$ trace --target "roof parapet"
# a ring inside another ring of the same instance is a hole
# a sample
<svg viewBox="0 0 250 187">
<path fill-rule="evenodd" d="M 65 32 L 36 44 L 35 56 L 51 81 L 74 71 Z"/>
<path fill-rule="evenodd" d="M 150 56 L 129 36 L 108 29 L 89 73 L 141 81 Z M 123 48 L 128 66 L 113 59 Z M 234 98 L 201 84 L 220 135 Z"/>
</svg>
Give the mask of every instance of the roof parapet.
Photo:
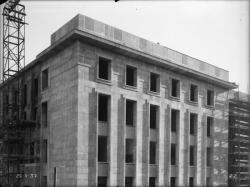
<svg viewBox="0 0 250 187">
<path fill-rule="evenodd" d="M 202 73 L 225 81 L 229 81 L 229 72 L 225 70 L 220 68 L 197 59 L 181 53 L 167 47 L 159 45 L 159 43 L 154 43 L 143 38 L 134 35 L 116 28 L 93 19 L 83 15 L 79 14 L 64 25 L 51 35 L 51 45 L 52 45 L 61 38 L 70 32 L 76 29 L 82 31 L 104 38 L 104 39 L 112 41 L 130 48 L 135 49 L 140 51 L 162 59 L 166 60 L 170 62 Z"/>
</svg>

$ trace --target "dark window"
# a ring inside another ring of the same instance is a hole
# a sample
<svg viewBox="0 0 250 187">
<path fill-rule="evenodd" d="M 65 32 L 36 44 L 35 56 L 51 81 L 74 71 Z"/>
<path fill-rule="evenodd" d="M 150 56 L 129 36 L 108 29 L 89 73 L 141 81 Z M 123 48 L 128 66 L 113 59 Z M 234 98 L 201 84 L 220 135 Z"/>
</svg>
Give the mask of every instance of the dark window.
<svg viewBox="0 0 250 187">
<path fill-rule="evenodd" d="M 32 111 L 32 115 L 31 119 L 35 121 L 36 121 L 37 117 L 37 107 L 34 107 Z"/>
<path fill-rule="evenodd" d="M 207 105 L 210 106 L 214 106 L 214 92 L 211 90 L 207 90 Z"/>
<path fill-rule="evenodd" d="M 48 149 L 47 144 L 47 140 L 46 138 L 43 142 L 44 146 L 44 162 L 47 163 L 47 153 Z"/>
<path fill-rule="evenodd" d="M 190 89 L 190 101 L 197 102 L 198 100 L 198 87 L 195 85 L 191 84 Z"/>
<path fill-rule="evenodd" d="M 34 90 L 33 91 L 35 99 L 36 98 L 38 97 L 39 87 L 38 82 L 38 78 L 35 78 L 34 81 L 34 86 L 33 84 L 34 88 L 33 87 Z M 46 86 L 46 88 L 47 88 L 47 87 Z M 45 89 L 45 88 L 44 87 L 44 89 Z"/>
<path fill-rule="evenodd" d="M 158 118 L 157 120 L 158 114 L 158 106 L 154 105 L 150 105 L 150 128 L 152 129 L 156 129 L 157 125 L 157 124 Z"/>
<path fill-rule="evenodd" d="M 105 136 L 98 136 L 98 162 L 107 162 L 107 137 Z"/>
<path fill-rule="evenodd" d="M 160 90 L 160 75 L 154 73 L 150 73 L 150 91 L 155 92 L 159 92 Z"/>
<path fill-rule="evenodd" d="M 30 155 L 34 156 L 35 150 L 35 144 L 36 143 L 32 142 L 30 144 Z"/>
<path fill-rule="evenodd" d="M 211 148 L 207 148 L 207 166 L 211 166 Z"/>
<path fill-rule="evenodd" d="M 134 159 L 134 143 L 133 139 L 126 139 L 126 163 L 133 163 Z"/>
<path fill-rule="evenodd" d="M 107 187 L 107 177 L 103 176 L 98 176 L 98 183 L 97 181 L 98 185 L 96 186 L 101 187 Z"/>
<path fill-rule="evenodd" d="M 111 80 L 111 75 L 110 77 L 111 72 L 110 67 L 111 69 L 110 63 L 111 65 L 111 61 L 108 59 L 104 59 L 106 58 L 99 57 L 99 61 L 98 65 L 99 69 L 98 70 L 98 78 L 100 78 L 106 80 Z"/>
<path fill-rule="evenodd" d="M 210 137 L 211 135 L 211 131 L 213 123 L 213 118 L 211 117 L 207 117 L 207 137 Z"/>
<path fill-rule="evenodd" d="M 125 177 L 125 187 L 132 187 L 133 185 L 133 177 Z"/>
<path fill-rule="evenodd" d="M 46 127 L 47 127 L 48 117 L 48 111 L 47 102 L 43 103 L 42 104 L 42 124 Z"/>
<path fill-rule="evenodd" d="M 25 84 L 23 88 L 23 105 L 26 106 L 27 104 L 27 85 Z"/>
<path fill-rule="evenodd" d="M 193 177 L 189 177 L 189 187 L 193 187 L 194 185 L 194 178 Z"/>
<path fill-rule="evenodd" d="M 3 99 L 4 105 L 8 105 L 9 103 L 9 96 L 8 95 L 4 95 L 4 101 Z"/>
<path fill-rule="evenodd" d="M 190 133 L 191 135 L 195 135 L 197 126 L 197 114 L 191 113 L 190 114 Z"/>
<path fill-rule="evenodd" d="M 175 177 L 171 177 L 170 180 L 170 187 L 175 187 L 176 185 L 176 178 Z"/>
<path fill-rule="evenodd" d="M 137 86 L 136 82 L 137 84 L 137 72 L 135 67 L 129 66 L 127 64 L 126 69 L 126 85 L 132 86 L 136 87 Z"/>
<path fill-rule="evenodd" d="M 172 97 L 176 97 L 179 98 L 180 96 L 180 92 L 179 94 L 180 90 L 180 81 L 175 79 L 172 79 L 172 86 L 171 95 Z"/>
<path fill-rule="evenodd" d="M 109 97 L 110 96 L 106 95 L 99 94 L 98 97 L 98 120 L 104 122 L 108 122 L 108 118 L 109 104 Z"/>
<path fill-rule="evenodd" d="M 155 187 L 156 185 L 155 186 L 156 180 L 156 178 L 154 177 L 149 177 L 149 187 Z"/>
<path fill-rule="evenodd" d="M 171 144 L 171 165 L 175 165 L 176 163 L 176 145 L 175 144 Z"/>
<path fill-rule="evenodd" d="M 190 150 L 189 155 L 190 155 L 189 158 L 190 166 L 194 166 L 194 162 L 195 150 L 194 146 L 190 146 L 190 148 L 189 152 Z"/>
<path fill-rule="evenodd" d="M 211 185 L 211 179 L 212 178 L 208 177 L 206 179 L 206 187 L 212 186 Z"/>
<path fill-rule="evenodd" d="M 172 132 L 176 132 L 177 131 L 177 127 L 179 122 L 179 111 L 177 110 L 172 109 L 171 112 L 171 130 Z"/>
<path fill-rule="evenodd" d="M 23 115 L 23 120 L 26 120 L 27 118 L 27 114 L 24 110 Z"/>
<path fill-rule="evenodd" d="M 131 100 L 126 100 L 126 125 L 133 126 L 135 122 L 135 117 L 136 113 L 135 108 L 136 110 L 136 102 Z"/>
<path fill-rule="evenodd" d="M 47 176 L 43 176 L 42 179 L 42 187 L 47 187 Z"/>
<path fill-rule="evenodd" d="M 19 95 L 18 91 L 14 91 L 13 98 L 14 104 L 17 105 L 18 103 L 18 99 Z"/>
<path fill-rule="evenodd" d="M 150 141 L 150 164 L 156 164 L 156 142 L 154 142 Z"/>
<path fill-rule="evenodd" d="M 46 69 L 42 71 L 42 88 L 43 90 L 47 88 L 48 88 L 48 69 Z M 38 83 L 38 80 L 37 81 Z"/>
</svg>

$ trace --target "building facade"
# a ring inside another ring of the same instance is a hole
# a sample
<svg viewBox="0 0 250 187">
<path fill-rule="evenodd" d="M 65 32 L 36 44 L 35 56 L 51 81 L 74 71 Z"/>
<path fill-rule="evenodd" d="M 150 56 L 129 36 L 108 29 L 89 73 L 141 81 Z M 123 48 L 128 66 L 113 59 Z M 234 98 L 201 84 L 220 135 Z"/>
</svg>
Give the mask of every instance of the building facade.
<svg viewBox="0 0 250 187">
<path fill-rule="evenodd" d="M 227 186 L 228 180 L 228 91 L 236 86 L 228 81 L 228 72 L 224 70 L 162 46 L 138 37 L 82 15 L 77 15 L 51 36 L 51 46 L 38 55 L 36 59 L 24 68 L 17 77 L 1 85 L 1 93 L 8 86 L 14 85 L 18 78 L 21 83 L 22 91 L 20 96 L 24 101 L 22 116 L 26 120 L 34 120 L 37 124 L 31 136 L 36 137 L 38 141 L 33 141 L 32 146 L 27 146 L 28 152 L 38 156 L 37 160 L 24 165 L 24 172 L 37 173 L 37 178 L 23 179 L 23 184 L 40 183 L 44 185 L 71 186 L 163 186 L 169 185 L 174 186 L 202 186 L 206 185 L 221 186 Z"/>
</svg>

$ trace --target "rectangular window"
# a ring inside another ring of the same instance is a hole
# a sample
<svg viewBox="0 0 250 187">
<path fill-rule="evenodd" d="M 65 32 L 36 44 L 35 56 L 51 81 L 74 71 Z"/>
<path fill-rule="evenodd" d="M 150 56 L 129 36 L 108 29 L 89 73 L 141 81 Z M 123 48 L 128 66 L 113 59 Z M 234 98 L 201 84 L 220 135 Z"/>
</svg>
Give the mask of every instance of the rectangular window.
<svg viewBox="0 0 250 187">
<path fill-rule="evenodd" d="M 98 136 L 98 162 L 107 162 L 107 151 L 108 153 L 107 148 L 107 137 L 105 136 Z"/>
<path fill-rule="evenodd" d="M 206 187 L 212 186 L 211 183 L 211 179 L 212 178 L 208 177 L 206 179 Z"/>
<path fill-rule="evenodd" d="M 150 164 L 156 164 L 156 142 L 150 141 Z"/>
<path fill-rule="evenodd" d="M 106 80 L 111 80 L 111 60 L 101 57 L 99 57 L 98 68 L 98 78 Z"/>
<path fill-rule="evenodd" d="M 176 185 L 176 178 L 175 177 L 171 177 L 170 180 L 170 187 L 175 187 Z"/>
<path fill-rule="evenodd" d="M 210 90 L 207 90 L 207 105 L 210 106 L 214 106 L 214 91 Z"/>
<path fill-rule="evenodd" d="M 171 144 L 171 165 L 176 165 L 176 145 L 175 144 Z"/>
<path fill-rule="evenodd" d="M 207 117 L 207 137 L 211 137 L 211 131 L 213 124 L 213 118 L 211 117 Z"/>
<path fill-rule="evenodd" d="M 136 107 L 136 102 L 131 100 L 126 100 L 126 125 L 130 126 L 134 126 L 135 124 Z"/>
<path fill-rule="evenodd" d="M 34 156 L 35 150 L 35 142 L 31 142 L 30 145 L 30 155 Z"/>
<path fill-rule="evenodd" d="M 210 167 L 211 165 L 211 148 L 208 147 L 207 150 L 207 166 Z"/>
<path fill-rule="evenodd" d="M 23 115 L 23 120 L 27 120 L 27 114 L 24 110 Z"/>
<path fill-rule="evenodd" d="M 31 112 L 32 112 L 31 115 L 32 113 L 31 119 L 34 121 L 36 121 L 37 117 L 37 107 L 34 107 Z"/>
<path fill-rule="evenodd" d="M 43 102 L 45 103 L 42 103 L 42 124 L 46 127 L 47 127 L 48 117 L 48 109 L 47 102 Z"/>
<path fill-rule="evenodd" d="M 27 85 L 25 84 L 23 88 L 23 102 L 24 108 L 27 104 Z"/>
<path fill-rule="evenodd" d="M 132 86 L 136 87 L 137 85 L 137 72 L 136 68 L 128 65 L 126 67 L 126 85 L 131 86 Z"/>
<path fill-rule="evenodd" d="M 134 161 L 134 149 L 135 145 L 134 144 L 134 140 L 132 139 L 126 139 L 126 156 L 125 160 L 126 158 L 126 163 L 133 163 Z"/>
<path fill-rule="evenodd" d="M 173 132 L 177 132 L 177 129 L 179 121 L 179 111 L 174 109 L 172 109 L 171 112 L 171 131 Z"/>
<path fill-rule="evenodd" d="M 150 105 L 150 127 L 151 129 L 155 129 L 157 128 L 158 114 L 159 107 L 155 105 Z"/>
<path fill-rule="evenodd" d="M 149 187 L 155 187 L 156 185 L 155 186 L 156 180 L 156 178 L 154 177 L 149 177 Z"/>
<path fill-rule="evenodd" d="M 33 85 L 34 83 L 33 87 L 34 86 L 33 90 L 34 96 L 36 99 L 38 97 L 39 87 L 38 78 L 35 78 L 34 81 Z M 48 87 L 44 88 L 45 89 Z"/>
<path fill-rule="evenodd" d="M 97 184 L 99 184 L 96 186 L 101 187 L 107 187 L 107 177 L 103 176 L 98 176 L 98 180 Z"/>
<path fill-rule="evenodd" d="M 190 87 L 190 101 L 194 102 L 198 102 L 198 87 L 195 85 L 191 84 Z"/>
<path fill-rule="evenodd" d="M 48 152 L 47 148 L 48 150 L 47 143 L 47 139 L 44 139 L 43 142 L 44 147 L 43 145 L 44 149 L 44 162 L 47 163 L 47 150 Z"/>
<path fill-rule="evenodd" d="M 109 106 L 109 96 L 107 95 L 99 94 L 98 97 L 98 120 L 102 122 L 108 122 Z"/>
<path fill-rule="evenodd" d="M 190 135 L 195 135 L 197 128 L 197 121 L 198 115 L 194 113 L 190 113 Z"/>
<path fill-rule="evenodd" d="M 48 69 L 46 69 L 42 71 L 42 90 L 46 90 L 44 89 L 48 88 L 48 79 L 49 81 L 48 76 Z M 38 79 L 37 81 L 37 86 L 38 84 Z"/>
<path fill-rule="evenodd" d="M 189 187 L 193 187 L 194 185 L 194 178 L 193 177 L 189 177 Z"/>
<path fill-rule="evenodd" d="M 16 89 L 16 91 L 14 91 L 13 98 L 14 104 L 17 105 L 19 100 L 19 93 Z"/>
<path fill-rule="evenodd" d="M 47 187 L 47 176 L 43 176 L 42 178 L 42 182 L 40 183 L 42 183 L 42 187 Z"/>
<path fill-rule="evenodd" d="M 150 91 L 155 92 L 160 92 L 160 76 L 159 74 L 151 73 L 150 74 Z"/>
<path fill-rule="evenodd" d="M 125 187 L 132 187 L 133 185 L 133 177 L 125 177 Z"/>
<path fill-rule="evenodd" d="M 172 84 L 171 89 L 172 87 L 171 92 L 171 96 L 174 97 L 179 98 L 180 96 L 180 81 L 175 79 L 172 79 L 171 84 L 172 82 L 171 86 Z"/>
<path fill-rule="evenodd" d="M 195 147 L 194 146 L 190 146 L 189 153 L 189 160 L 190 166 L 194 166 L 194 161 L 195 151 Z"/>
</svg>

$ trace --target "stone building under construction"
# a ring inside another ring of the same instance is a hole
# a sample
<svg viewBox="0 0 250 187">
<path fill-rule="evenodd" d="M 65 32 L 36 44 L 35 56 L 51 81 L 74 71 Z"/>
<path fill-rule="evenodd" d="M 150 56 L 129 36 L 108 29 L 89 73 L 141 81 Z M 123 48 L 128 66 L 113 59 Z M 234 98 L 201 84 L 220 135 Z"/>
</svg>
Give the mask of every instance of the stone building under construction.
<svg viewBox="0 0 250 187">
<path fill-rule="evenodd" d="M 78 15 L 51 35 L 51 45 L 46 49 L 37 55 L 36 59 L 20 71 L 16 77 L 5 81 L 0 87 L 2 102 L 13 103 L 17 99 L 21 99 L 22 107 L 20 111 L 22 121 L 31 122 L 25 133 L 24 148 L 20 151 L 20 155 L 26 154 L 32 155 L 27 162 L 21 162 L 15 174 L 5 173 L 8 177 L 18 177 L 22 185 L 61 186 L 152 186 L 203 186 L 207 185 L 222 186 L 228 186 L 228 91 L 237 86 L 229 81 L 229 75 L 227 71 L 168 48 L 144 39 L 82 15 Z M 21 93 L 14 94 L 17 86 L 21 86 Z M 4 97 L 5 90 L 12 90 L 8 97 Z M 1 115 L 7 115 L 2 107 Z M 5 181 L 3 173 L 0 180 Z M 16 154 L 14 150 L 8 154 Z M 13 115 L 8 110 L 8 115 Z M 25 174 L 30 174 L 28 178 Z"/>
</svg>

